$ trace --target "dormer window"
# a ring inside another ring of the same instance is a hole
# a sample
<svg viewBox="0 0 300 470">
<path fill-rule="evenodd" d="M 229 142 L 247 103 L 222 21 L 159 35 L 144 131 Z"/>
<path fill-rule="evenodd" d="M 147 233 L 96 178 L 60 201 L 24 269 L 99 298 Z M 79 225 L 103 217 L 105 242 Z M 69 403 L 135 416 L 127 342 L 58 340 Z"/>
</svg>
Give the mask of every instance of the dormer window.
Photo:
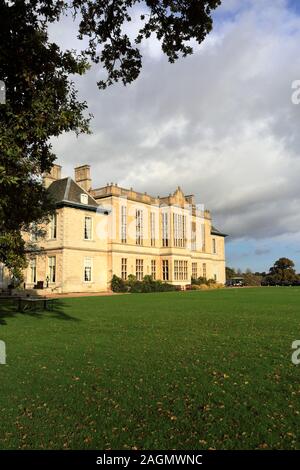
<svg viewBox="0 0 300 470">
<path fill-rule="evenodd" d="M 88 195 L 83 193 L 81 195 L 81 203 L 87 205 L 88 203 Z"/>
</svg>

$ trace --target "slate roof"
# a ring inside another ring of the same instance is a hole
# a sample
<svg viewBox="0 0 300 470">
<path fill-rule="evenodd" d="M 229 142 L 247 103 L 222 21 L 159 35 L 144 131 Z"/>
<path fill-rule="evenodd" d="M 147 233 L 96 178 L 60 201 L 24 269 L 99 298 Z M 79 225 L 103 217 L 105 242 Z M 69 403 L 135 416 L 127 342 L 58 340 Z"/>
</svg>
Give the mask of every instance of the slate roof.
<svg viewBox="0 0 300 470">
<path fill-rule="evenodd" d="M 227 237 L 228 235 L 221 232 L 216 228 L 213 225 L 211 228 L 211 234 L 214 235 L 218 236 Z"/>
<path fill-rule="evenodd" d="M 101 207 L 98 204 L 94 198 L 72 179 L 69 177 L 54 181 L 49 187 L 48 191 L 50 195 L 58 207 L 64 206 L 68 206 L 75 207 L 81 209 L 87 210 L 102 211 Z M 86 194 L 88 197 L 88 204 L 83 204 L 81 201 L 81 194 Z"/>
</svg>

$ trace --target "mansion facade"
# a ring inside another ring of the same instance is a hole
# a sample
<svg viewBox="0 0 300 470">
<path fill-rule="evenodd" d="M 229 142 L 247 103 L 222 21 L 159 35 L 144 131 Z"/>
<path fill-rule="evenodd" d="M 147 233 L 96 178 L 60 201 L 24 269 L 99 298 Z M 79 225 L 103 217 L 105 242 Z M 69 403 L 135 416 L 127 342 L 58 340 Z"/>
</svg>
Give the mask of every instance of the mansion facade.
<svg viewBox="0 0 300 470">
<path fill-rule="evenodd" d="M 29 263 L 25 273 L 25 287 L 29 289 L 43 289 L 50 292 L 64 293 L 79 292 L 100 292 L 109 290 L 112 276 L 116 275 L 126 280 L 130 274 L 135 275 L 138 280 L 142 280 L 145 275 L 150 275 L 155 279 L 184 287 L 191 283 L 191 278 L 203 277 L 221 283 L 225 283 L 225 234 L 220 232 L 213 226 L 210 212 L 196 206 L 193 195 L 185 195 L 179 187 L 167 197 L 155 197 L 129 189 L 124 189 L 113 183 L 97 189 L 93 189 L 90 174 L 90 167 L 86 165 L 75 168 L 75 178 L 61 178 L 61 166 L 54 165 L 50 174 L 45 175 L 44 182 L 56 205 L 56 211 L 46 229 L 46 235 L 40 240 L 35 240 L 37 249 L 32 249 L 28 254 Z"/>
</svg>

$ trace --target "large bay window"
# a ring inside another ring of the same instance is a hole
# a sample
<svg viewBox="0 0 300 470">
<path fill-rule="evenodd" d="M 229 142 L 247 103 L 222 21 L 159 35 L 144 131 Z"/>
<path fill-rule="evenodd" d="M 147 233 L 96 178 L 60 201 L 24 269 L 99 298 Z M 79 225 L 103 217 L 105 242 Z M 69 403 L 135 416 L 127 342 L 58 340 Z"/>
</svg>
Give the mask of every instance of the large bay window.
<svg viewBox="0 0 300 470">
<path fill-rule="evenodd" d="M 174 240 L 174 247 L 185 247 L 186 243 L 186 216 L 182 214 L 173 213 L 173 220 Z"/>
<path fill-rule="evenodd" d="M 155 222 L 156 216 L 155 212 L 151 212 L 150 215 L 150 223 L 151 241 L 151 246 L 153 247 L 155 246 L 156 238 L 156 226 Z"/>
<path fill-rule="evenodd" d="M 201 224 L 201 233 L 202 247 L 202 251 L 205 252 L 206 248 L 206 239 L 205 241 L 206 235 L 205 224 Z"/>
<path fill-rule="evenodd" d="M 143 211 L 139 209 L 137 209 L 136 212 L 136 245 L 143 245 Z"/>
<path fill-rule="evenodd" d="M 165 213 L 162 213 L 162 243 L 163 247 L 168 247 L 169 245 L 169 217 L 167 212 L 163 212 Z"/>
<path fill-rule="evenodd" d="M 126 206 L 121 206 L 121 243 L 127 243 L 127 210 Z"/>
<path fill-rule="evenodd" d="M 197 249 L 197 235 L 196 226 L 196 222 L 193 221 L 191 224 L 191 249 L 192 251 L 196 251 Z"/>
</svg>

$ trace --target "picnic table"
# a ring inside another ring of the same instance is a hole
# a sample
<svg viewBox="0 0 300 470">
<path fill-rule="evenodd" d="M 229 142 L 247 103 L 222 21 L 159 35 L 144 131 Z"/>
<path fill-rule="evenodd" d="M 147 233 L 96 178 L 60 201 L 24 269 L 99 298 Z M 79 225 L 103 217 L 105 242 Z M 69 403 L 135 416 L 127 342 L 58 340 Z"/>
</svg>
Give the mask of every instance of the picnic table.
<svg viewBox="0 0 300 470">
<path fill-rule="evenodd" d="M 21 312 L 30 311 L 34 311 L 38 310 L 42 308 L 44 310 L 50 310 L 52 311 L 54 307 L 54 303 L 55 299 L 51 298 L 35 298 L 23 297 L 19 297 L 18 299 L 17 310 Z"/>
</svg>

